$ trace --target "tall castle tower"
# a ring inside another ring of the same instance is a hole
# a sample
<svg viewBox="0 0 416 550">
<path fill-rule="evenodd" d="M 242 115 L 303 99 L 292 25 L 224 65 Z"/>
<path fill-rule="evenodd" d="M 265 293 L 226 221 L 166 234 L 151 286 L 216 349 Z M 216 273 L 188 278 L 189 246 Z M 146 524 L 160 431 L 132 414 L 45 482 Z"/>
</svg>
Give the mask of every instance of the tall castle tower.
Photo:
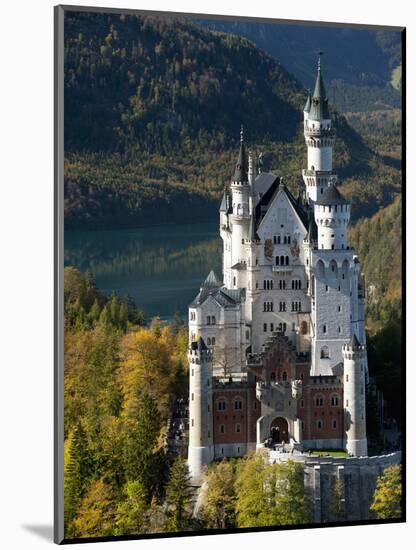
<svg viewBox="0 0 416 550">
<path fill-rule="evenodd" d="M 308 200 L 316 201 L 319 196 L 323 193 L 325 188 L 332 182 L 336 183 L 336 175 L 332 173 L 333 148 L 335 141 L 335 133 L 333 129 L 328 106 L 328 101 L 322 77 L 321 68 L 320 57 L 319 55 L 317 78 L 312 98 L 309 93 L 304 110 L 304 135 L 308 153 L 308 168 L 302 172 L 306 188 L 306 195 Z"/>
<path fill-rule="evenodd" d="M 344 345 L 342 350 L 344 361 L 344 419 L 346 438 L 346 450 L 354 456 L 367 456 L 366 424 L 365 393 L 366 347 L 360 344 L 355 334 L 354 334 L 349 343 Z"/>
<path fill-rule="evenodd" d="M 189 385 L 190 389 L 189 412 L 189 433 L 188 462 L 190 473 L 193 479 L 196 480 L 200 477 L 204 466 L 212 461 L 214 457 L 213 450 L 213 429 L 212 406 L 212 352 L 205 344 L 204 340 L 200 337 L 198 340 L 191 343 L 188 354 L 189 364 Z"/>
</svg>

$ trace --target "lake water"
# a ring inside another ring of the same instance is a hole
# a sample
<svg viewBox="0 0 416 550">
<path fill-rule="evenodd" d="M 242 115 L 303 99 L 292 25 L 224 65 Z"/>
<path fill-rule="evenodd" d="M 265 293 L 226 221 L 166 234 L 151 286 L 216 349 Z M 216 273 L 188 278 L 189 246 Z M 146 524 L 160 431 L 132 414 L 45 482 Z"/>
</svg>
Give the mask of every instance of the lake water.
<svg viewBox="0 0 416 550">
<path fill-rule="evenodd" d="M 71 265 L 83 271 L 89 270 L 93 273 L 99 289 L 106 294 L 116 291 L 119 296 L 132 295 L 139 309 L 143 309 L 147 318 L 158 315 L 165 319 L 170 319 L 176 311 L 186 317 L 188 305 L 198 293 L 200 285 L 212 268 L 221 276 L 221 264 L 222 242 L 219 236 L 218 223 L 141 228 L 132 230 L 81 232 L 65 232 L 65 266 Z"/>
</svg>

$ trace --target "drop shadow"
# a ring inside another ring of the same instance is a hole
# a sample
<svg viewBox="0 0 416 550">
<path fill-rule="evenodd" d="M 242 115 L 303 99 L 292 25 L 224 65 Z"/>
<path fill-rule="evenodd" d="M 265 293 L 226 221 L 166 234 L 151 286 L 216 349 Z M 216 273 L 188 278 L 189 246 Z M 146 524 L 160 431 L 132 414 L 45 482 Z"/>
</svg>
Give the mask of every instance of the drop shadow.
<svg viewBox="0 0 416 550">
<path fill-rule="evenodd" d="M 22 525 L 22 528 L 30 532 L 47 541 L 52 543 L 53 541 L 53 526 L 51 525 Z"/>
</svg>

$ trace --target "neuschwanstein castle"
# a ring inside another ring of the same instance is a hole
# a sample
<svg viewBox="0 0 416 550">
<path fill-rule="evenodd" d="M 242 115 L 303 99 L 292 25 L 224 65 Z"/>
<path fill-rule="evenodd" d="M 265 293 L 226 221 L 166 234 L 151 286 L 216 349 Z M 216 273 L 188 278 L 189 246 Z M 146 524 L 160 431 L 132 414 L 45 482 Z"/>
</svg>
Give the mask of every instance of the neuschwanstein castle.
<svg viewBox="0 0 416 550">
<path fill-rule="evenodd" d="M 350 205 L 337 188 L 337 178 L 332 165 L 335 136 L 319 62 L 314 94 L 309 95 L 304 110 L 304 133 L 308 156 L 308 166 L 303 171 L 305 198 L 294 198 L 280 177 L 257 170 L 253 159 L 246 152 L 242 131 L 238 160 L 229 188 L 225 191 L 220 209 L 220 232 L 223 243 L 223 279 L 211 271 L 189 308 L 189 365 L 190 387 L 188 464 L 194 479 L 199 477 L 205 465 L 218 458 L 244 455 L 250 450 L 275 445 L 297 450 L 320 449 L 344 449 L 354 456 L 367 455 L 365 391 L 368 370 L 364 321 L 365 290 L 359 260 L 348 243 L 347 233 L 350 216 Z"/>
</svg>

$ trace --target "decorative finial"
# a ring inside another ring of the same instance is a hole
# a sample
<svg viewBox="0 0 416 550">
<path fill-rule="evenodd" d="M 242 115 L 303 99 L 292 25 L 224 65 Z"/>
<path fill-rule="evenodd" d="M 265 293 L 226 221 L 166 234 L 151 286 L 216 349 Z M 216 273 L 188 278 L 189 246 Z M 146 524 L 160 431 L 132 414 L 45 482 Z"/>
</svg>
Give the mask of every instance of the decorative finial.
<svg viewBox="0 0 416 550">
<path fill-rule="evenodd" d="M 240 142 L 243 143 L 244 139 L 244 131 L 243 124 L 241 124 L 240 135 Z"/>
<path fill-rule="evenodd" d="M 323 51 L 319 50 L 316 52 L 318 55 L 318 71 L 320 71 L 321 67 L 321 57 L 324 53 Z"/>
</svg>

